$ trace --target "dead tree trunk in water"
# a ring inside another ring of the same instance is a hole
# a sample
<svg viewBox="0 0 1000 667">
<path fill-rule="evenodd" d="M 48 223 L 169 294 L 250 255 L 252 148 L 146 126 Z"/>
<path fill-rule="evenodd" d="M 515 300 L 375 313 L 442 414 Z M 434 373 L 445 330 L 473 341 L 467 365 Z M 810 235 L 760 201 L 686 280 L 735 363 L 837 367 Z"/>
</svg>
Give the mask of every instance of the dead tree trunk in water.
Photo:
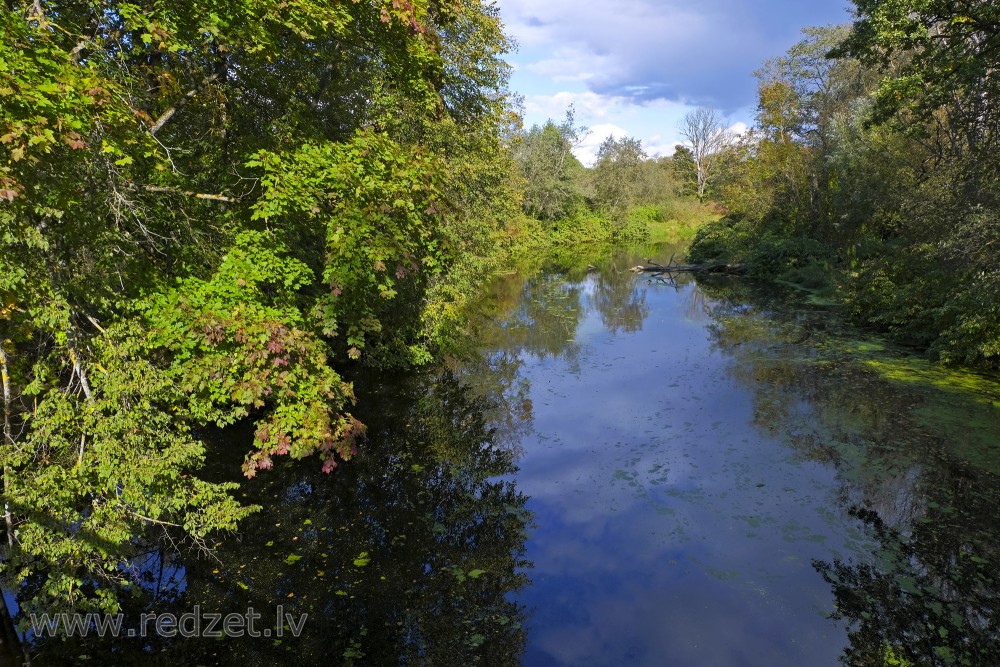
<svg viewBox="0 0 1000 667">
<path fill-rule="evenodd" d="M 714 263 L 694 265 L 675 265 L 671 263 L 665 266 L 654 263 L 646 265 L 639 265 L 631 268 L 630 271 L 634 273 L 698 273 L 732 275 L 742 275 L 745 271 L 745 264 Z"/>
</svg>

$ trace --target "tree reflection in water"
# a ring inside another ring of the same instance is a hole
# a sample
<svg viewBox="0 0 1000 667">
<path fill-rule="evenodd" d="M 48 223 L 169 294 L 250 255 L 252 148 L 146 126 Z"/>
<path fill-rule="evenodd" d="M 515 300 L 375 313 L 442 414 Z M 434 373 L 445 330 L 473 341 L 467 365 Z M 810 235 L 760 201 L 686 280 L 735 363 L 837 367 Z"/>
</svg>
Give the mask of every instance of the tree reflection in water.
<svg viewBox="0 0 1000 667">
<path fill-rule="evenodd" d="M 732 375 L 753 390 L 755 426 L 784 439 L 803 457 L 837 466 L 841 506 L 872 539 L 873 551 L 851 559 L 816 560 L 812 565 L 831 586 L 837 606 L 832 618 L 848 622 L 850 643 L 841 658 L 847 665 L 1000 665 L 1000 525 L 995 521 L 1000 503 L 1000 480 L 995 445 L 1000 439 L 1000 409 L 980 395 L 958 395 L 924 382 L 900 383 L 879 372 L 883 355 L 897 365 L 914 363 L 904 355 L 851 339 L 851 332 L 833 330 L 837 319 L 805 304 L 789 307 L 786 295 L 740 283 L 702 285 L 714 302 L 712 332 L 717 348 L 733 358 Z"/>
<path fill-rule="evenodd" d="M 131 623 L 146 609 L 181 614 L 199 605 L 202 612 L 242 613 L 249 606 L 263 614 L 266 628 L 278 603 L 290 614 L 310 614 L 302 638 L 264 639 L 176 639 L 48 641 L 40 644 L 37 663 L 47 665 L 109 661 L 113 664 L 324 665 L 328 664 L 517 665 L 524 645 L 525 610 L 509 597 L 528 583 L 525 541 L 531 518 L 510 476 L 516 471 L 514 453 L 496 445 L 496 434 L 485 416 L 497 406 L 474 394 L 447 370 L 430 377 L 405 379 L 365 391 L 369 436 L 361 455 L 331 475 L 323 475 L 312 462 L 289 462 L 244 484 L 245 502 L 260 504 L 264 510 L 242 523 L 240 535 L 221 546 L 221 562 L 185 562 L 183 593 L 173 601 L 139 597 L 127 612 Z M 237 440 L 250 434 L 223 432 L 235 458 L 244 446 Z M 217 462 L 222 475 L 239 474 L 239 460 Z"/>
<path fill-rule="evenodd" d="M 358 378 L 359 414 L 371 432 L 361 456 L 328 477 L 309 462 L 286 464 L 245 484 L 245 501 L 263 507 L 222 550 L 222 562 L 161 563 L 151 555 L 148 582 L 179 580 L 155 604 L 156 611 L 241 611 L 250 605 L 267 614 L 279 603 L 291 614 L 311 614 L 302 639 L 197 640 L 153 638 L 140 642 L 45 642 L 38 664 L 79 664 L 84 654 L 93 662 L 248 665 L 293 664 L 518 665 L 525 643 L 526 611 L 511 599 L 528 583 L 525 541 L 531 518 L 513 481 L 518 444 L 532 427 L 532 405 L 522 366 L 529 356 L 536 371 L 554 360 L 572 369 L 585 363 L 583 340 L 595 330 L 613 336 L 649 327 L 648 291 L 626 270 L 643 256 L 591 259 L 600 270 L 588 274 L 585 263 L 529 278 L 503 277 L 483 306 L 488 324 L 474 329 L 475 349 L 428 375 L 376 382 Z M 833 551 L 812 565 L 833 590 L 836 622 L 849 624 L 849 643 L 841 658 L 846 665 L 1000 665 L 997 613 L 1000 531 L 995 518 L 1000 502 L 1000 415 L 995 404 L 919 381 L 901 382 L 883 369 L 909 364 L 904 354 L 885 350 L 842 327 L 835 312 L 810 306 L 784 290 L 764 289 L 747 280 L 701 280 L 692 288 L 682 276 L 674 286 L 684 288 L 683 318 L 707 323 L 715 348 L 731 360 L 730 375 L 752 392 L 754 427 L 784 442 L 800 458 L 833 467 L 837 474 L 835 524 L 856 526 L 851 559 Z M 236 475 L 246 433 L 227 432 L 231 459 L 217 461 L 219 479 Z M 135 599 L 129 617 L 155 607 L 147 593 Z"/>
</svg>

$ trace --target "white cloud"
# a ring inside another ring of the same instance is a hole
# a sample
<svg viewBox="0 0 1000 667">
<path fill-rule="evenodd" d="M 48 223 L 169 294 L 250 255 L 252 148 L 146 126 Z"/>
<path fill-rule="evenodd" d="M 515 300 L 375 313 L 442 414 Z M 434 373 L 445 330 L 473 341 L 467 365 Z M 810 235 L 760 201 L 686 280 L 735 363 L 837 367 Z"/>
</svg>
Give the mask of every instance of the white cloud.
<svg viewBox="0 0 1000 667">
<path fill-rule="evenodd" d="M 603 141 L 610 136 L 619 139 L 632 136 L 628 131 L 616 125 L 609 123 L 602 123 L 589 128 L 589 133 L 586 137 L 573 151 L 577 158 L 586 166 L 592 166 L 596 159 L 597 153 L 600 146 Z"/>
<path fill-rule="evenodd" d="M 622 104 L 626 102 L 623 98 L 601 95 L 591 92 L 572 92 L 564 91 L 549 95 L 535 95 L 526 97 L 524 103 L 525 111 L 531 114 L 561 121 L 570 105 L 575 108 L 578 118 L 603 118 L 613 111 L 621 111 Z"/>
<path fill-rule="evenodd" d="M 536 95 L 527 97 L 524 102 L 525 113 L 530 119 L 526 124 L 540 123 L 545 119 L 562 120 L 571 105 L 576 111 L 576 124 L 587 128 L 586 137 L 573 152 L 586 166 L 592 165 L 601 142 L 610 135 L 616 138 L 631 137 L 640 139 L 647 154 L 652 157 L 673 155 L 674 147 L 682 140 L 675 135 L 676 118 L 686 111 L 687 107 L 662 101 L 639 106 L 627 98 L 601 95 L 590 92 L 575 92 L 564 91 L 549 95 Z M 736 123 L 738 127 L 746 128 L 744 123 Z"/>
<path fill-rule="evenodd" d="M 826 3 L 794 2 L 790 0 L 702 0 L 697 4 L 671 0 L 623 0 L 599 3 L 581 3 L 575 0 L 500 0 L 502 15 L 509 29 L 524 49 L 536 55 L 525 67 L 556 82 L 583 82 L 590 91 L 605 95 L 630 97 L 638 101 L 668 99 L 693 105 L 706 104 L 729 110 L 751 104 L 754 91 L 752 72 L 768 57 L 779 55 L 799 38 L 803 26 L 848 20 L 844 0 Z"/>
<path fill-rule="evenodd" d="M 615 66 L 612 57 L 595 55 L 585 50 L 575 46 L 554 49 L 550 57 L 525 66 L 526 71 L 545 76 L 556 82 L 587 82 L 603 76 L 605 72 L 613 70 Z"/>
</svg>

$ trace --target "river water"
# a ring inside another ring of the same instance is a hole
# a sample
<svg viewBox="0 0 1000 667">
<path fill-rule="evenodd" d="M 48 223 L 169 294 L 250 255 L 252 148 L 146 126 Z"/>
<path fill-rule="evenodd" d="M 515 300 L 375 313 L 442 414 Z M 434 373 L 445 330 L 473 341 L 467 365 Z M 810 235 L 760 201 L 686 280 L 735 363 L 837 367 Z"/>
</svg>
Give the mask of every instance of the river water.
<svg viewBox="0 0 1000 667">
<path fill-rule="evenodd" d="M 655 278 L 626 271 L 645 256 L 622 253 L 588 262 L 572 260 L 498 278 L 472 325 L 474 346 L 439 369 L 377 382 L 358 377 L 359 417 L 370 426 L 363 454 L 330 476 L 312 462 L 288 462 L 245 484 L 244 499 L 264 507 L 221 547 L 221 561 L 152 559 L 144 568 L 157 609 L 258 610 L 268 619 L 277 611 L 310 614 L 302 637 L 213 640 L 148 638 L 140 642 L 50 642 L 42 653 L 52 664 L 105 652 L 178 664 L 680 665 L 999 665 L 997 617 L 1000 552 L 1000 386 L 986 376 L 941 370 L 843 324 L 839 307 L 794 291 L 741 278 Z M 224 434 L 232 455 L 216 463 L 219 478 L 236 478 L 248 431 Z"/>
</svg>

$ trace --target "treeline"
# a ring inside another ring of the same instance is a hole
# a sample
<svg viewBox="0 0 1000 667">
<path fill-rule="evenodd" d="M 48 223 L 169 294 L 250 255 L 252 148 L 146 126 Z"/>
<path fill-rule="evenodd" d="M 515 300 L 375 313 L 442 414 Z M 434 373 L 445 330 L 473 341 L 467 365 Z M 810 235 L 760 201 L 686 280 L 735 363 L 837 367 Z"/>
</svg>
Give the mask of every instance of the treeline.
<svg viewBox="0 0 1000 667">
<path fill-rule="evenodd" d="M 120 608 L 121 596 L 144 591 L 149 553 L 170 560 L 177 551 L 211 554 L 221 533 L 258 508 L 241 505 L 232 485 L 206 481 L 200 472 L 211 447 L 206 430 L 249 419 L 256 425 L 242 471 L 250 478 L 288 457 L 314 456 L 325 473 L 353 456 L 365 428 L 351 414 L 354 390 L 342 374 L 354 364 L 402 368 L 427 361 L 455 335 L 463 306 L 507 246 L 508 227 L 520 214 L 520 181 L 508 140 L 517 127 L 507 94 L 506 39 L 494 5 L 476 0 L 338 2 L 326 0 L 190 2 L 8 0 L 0 15 L 0 349 L 4 520 L 0 524 L 0 573 L 22 612 Z"/>
<path fill-rule="evenodd" d="M 698 192 L 698 173 L 690 149 L 680 146 L 672 157 L 648 156 L 639 139 L 607 137 L 600 144 L 593 167 L 585 167 L 572 152 L 587 135 L 587 129 L 576 126 L 572 107 L 562 122 L 550 121 L 521 131 L 512 143 L 515 161 L 523 181 L 523 217 L 517 235 L 526 236 L 527 247 L 549 243 L 568 244 L 605 241 L 626 242 L 649 240 L 682 240 L 691 236 L 699 224 L 714 216 L 712 209 L 701 204 L 695 196 Z"/>
<path fill-rule="evenodd" d="M 752 131 L 718 151 L 721 171 L 711 194 L 729 211 L 727 217 L 700 230 L 691 250 L 692 259 L 745 261 L 752 273 L 787 280 L 836 295 L 859 322 L 875 326 L 943 361 L 1000 369 L 1000 281 L 995 252 L 1000 233 L 1000 7 L 990 2 L 888 2 L 857 0 L 857 19 L 852 25 L 806 29 L 803 41 L 759 69 L 757 118 Z"/>
</svg>

